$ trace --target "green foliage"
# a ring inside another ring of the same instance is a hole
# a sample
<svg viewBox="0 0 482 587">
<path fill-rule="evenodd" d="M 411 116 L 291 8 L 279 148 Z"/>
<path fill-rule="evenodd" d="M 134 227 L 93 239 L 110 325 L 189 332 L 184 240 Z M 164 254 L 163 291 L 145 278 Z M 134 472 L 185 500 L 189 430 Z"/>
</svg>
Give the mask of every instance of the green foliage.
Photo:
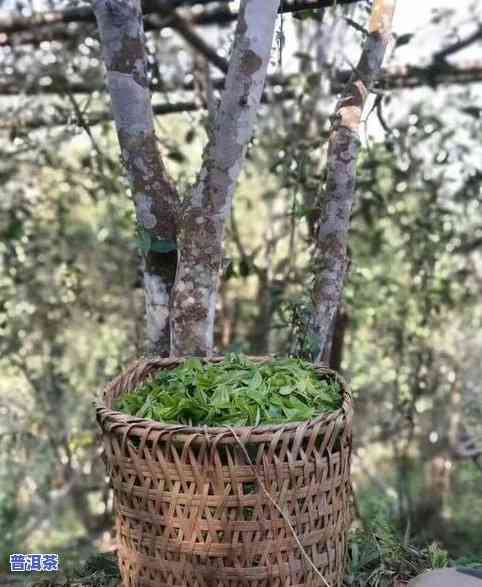
<svg viewBox="0 0 482 587">
<path fill-rule="evenodd" d="M 156 252 L 165 253 L 171 252 L 177 249 L 176 245 L 175 243 L 165 239 L 157 239 L 151 243 L 150 249 Z"/>
<path fill-rule="evenodd" d="M 363 525 L 353 531 L 349 545 L 349 563 L 344 583 L 345 587 L 392 587 L 396 579 L 405 582 L 428 570 L 451 566 L 455 567 L 482 568 L 482 562 L 479 557 L 467 556 L 456 559 L 436 542 L 421 546 L 410 544 L 406 536 L 402 537 L 400 533 L 387 517 L 387 511 L 383 506 L 378 509 L 374 505 L 370 515 L 363 516 Z"/>
<path fill-rule="evenodd" d="M 470 555 L 466 556 L 460 557 L 455 560 L 450 562 L 455 566 L 469 568 L 482 569 L 482 558 Z"/>
<path fill-rule="evenodd" d="M 137 228 L 137 234 L 136 245 L 142 254 L 146 254 L 150 250 L 161 253 L 167 253 L 176 250 L 176 243 L 165 239 L 161 239 L 154 236 L 147 230 L 139 226 Z"/>
<path fill-rule="evenodd" d="M 120 573 L 116 555 L 109 553 L 94 553 L 84 563 L 74 567 L 63 573 L 50 573 L 50 576 L 41 579 L 32 583 L 28 583 L 29 587 L 118 587 L 120 584 Z"/>
<path fill-rule="evenodd" d="M 434 543 L 425 548 L 421 548 L 405 543 L 383 516 L 378 516 L 367 521 L 365 527 L 354 532 L 349 546 L 350 564 L 345 580 L 345 586 L 356 587 L 391 587 L 396 579 L 408 580 L 427 570 L 447 566 L 449 561 L 447 552 Z"/>
<path fill-rule="evenodd" d="M 475 463 L 453 460 L 455 421 L 476 437 L 482 433 L 481 379 L 482 309 L 480 302 L 482 224 L 480 148 L 481 117 L 476 117 L 478 98 L 467 86 L 437 87 L 436 101 L 409 89 L 410 100 L 399 90 L 379 105 L 388 127 L 385 139 L 370 130 L 376 111 L 371 114 L 357 171 L 357 200 L 353 209 L 349 254 L 351 260 L 342 309 L 348 320 L 341 359 L 355 391 L 357 452 L 363 466 L 353 468 L 360 501 L 384 502 L 391 524 L 422 544 L 436 540 L 464 565 L 482 558 L 480 472 Z M 20 99 L 4 98 L 4 122 L 12 121 L 14 130 L 1 140 L 0 270 L 0 563 L 6 566 L 8 552 L 54 552 L 61 545 L 70 561 L 82 536 L 93 548 L 101 530 L 111 528 L 107 515 L 111 511 L 91 404 L 91 393 L 106 383 L 129 359 L 141 352 L 144 303 L 136 250 L 166 252 L 174 245 L 145 234 L 134 235 L 135 209 L 128 196 L 115 131 L 111 123 L 90 127 L 97 149 L 83 130 L 72 125 L 30 131 L 21 128 L 20 118 L 44 114 L 48 122 L 73 111 L 67 96 L 31 96 L 29 91 Z M 284 90 L 295 100 L 273 100 L 250 147 L 234 202 L 237 227 L 227 227 L 226 254 L 233 260 L 222 282 L 216 336 L 219 350 L 309 357 L 316 349 L 306 332 L 310 314 L 310 248 L 324 192 L 326 144 L 335 97 L 326 95 L 328 72 L 319 75 L 319 26 L 330 26 L 341 13 L 364 25 L 368 1 L 325 11 L 321 24 L 319 11 L 305 11 L 294 24 L 300 41 L 290 52 L 301 67 L 291 69 Z M 7 84 L 34 87 L 40 81 L 97 82 L 103 77 L 99 43 L 95 36 L 73 43 L 19 44 L 2 52 Z M 199 166 L 206 135 L 199 113 L 162 117 L 156 120 L 168 170 L 182 195 L 189 194 Z M 186 59 L 177 35 L 150 37 L 150 78 L 167 90 L 181 81 Z M 106 106 L 103 94 L 75 97 L 86 116 Z M 430 463 L 442 456 L 445 485 L 437 484 Z M 439 27 L 444 36 L 459 29 L 438 10 Z M 344 64 L 324 46 L 333 71 Z M 363 578 L 380 567 L 359 566 Z M 410 33 L 397 37 L 398 47 L 408 40 Z M 394 568 L 384 560 L 385 572 Z"/>
<path fill-rule="evenodd" d="M 127 198 L 117 198 L 122 187 L 119 163 L 108 170 L 109 144 L 103 141 L 105 170 L 102 180 L 81 166 L 88 149 L 79 145 L 68 145 L 61 149 L 33 155 L 30 164 L 25 157 L 4 189 L 0 210 L 0 526 L 0 572 L 8 570 L 8 554 L 14 552 L 56 552 L 59 545 L 66 548 L 88 531 L 95 535 L 110 527 L 110 506 L 103 492 L 104 464 L 97 461 L 98 447 L 89 399 L 101 381 L 111 377 L 134 351 L 136 342 L 135 316 L 142 320 L 142 292 L 134 286 L 138 261 L 132 247 L 134 220 L 133 205 Z M 74 500 L 66 493 L 73 481 L 78 492 Z M 15 161 L 3 157 L 0 166 L 15 165 Z"/>
<path fill-rule="evenodd" d="M 83 566 L 78 571 L 78 578 L 85 585 L 92 585 L 96 587 L 118 587 L 120 579 L 120 574 L 116 555 L 107 553 L 97 553 L 89 558 Z"/>
<path fill-rule="evenodd" d="M 149 251 L 151 247 L 152 237 L 150 232 L 146 230 L 139 226 L 137 229 L 137 235 L 136 244 L 141 253 L 145 254 Z"/>
<path fill-rule="evenodd" d="M 322 380 L 310 364 L 299 359 L 278 359 L 258 365 L 242 355 L 229 354 L 221 363 L 205 365 L 198 359 L 189 359 L 183 364 L 172 370 L 162 370 L 151 380 L 142 385 L 139 389 L 123 396 L 116 402 L 116 408 L 129 414 L 170 423 L 179 423 L 193 425 L 256 425 L 308 420 L 321 413 L 339 409 L 342 401 L 340 385 L 335 381 Z"/>
<path fill-rule="evenodd" d="M 449 562 L 448 556 L 448 552 L 440 547 L 437 543 L 431 543 L 428 548 L 428 554 L 432 568 L 443 568 L 448 566 Z"/>
</svg>

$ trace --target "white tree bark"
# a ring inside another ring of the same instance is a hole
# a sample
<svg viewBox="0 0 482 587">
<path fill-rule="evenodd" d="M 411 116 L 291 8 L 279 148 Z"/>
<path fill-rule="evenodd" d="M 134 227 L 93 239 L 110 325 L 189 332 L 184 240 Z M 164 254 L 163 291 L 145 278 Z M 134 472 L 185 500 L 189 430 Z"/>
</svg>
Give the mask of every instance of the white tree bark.
<svg viewBox="0 0 482 587">
<path fill-rule="evenodd" d="M 169 299 L 175 276 L 177 257 L 175 249 L 176 237 L 176 211 L 178 200 L 177 194 L 168 177 L 158 150 L 154 127 L 150 94 L 146 72 L 146 61 L 143 25 L 140 0 L 95 0 L 93 5 L 101 38 L 113 113 L 122 155 L 127 171 L 135 203 L 138 226 L 144 244 L 143 265 L 147 334 L 150 350 L 162 355 L 169 354 L 170 335 L 169 330 Z"/>
<path fill-rule="evenodd" d="M 189 202 L 183 209 L 179 226 L 179 255 L 176 279 L 173 291 L 171 315 L 171 352 L 175 355 L 208 355 L 212 352 L 214 319 L 218 282 L 218 276 L 223 256 L 224 226 L 231 208 L 232 199 L 248 143 L 251 138 L 266 76 L 280 0 L 242 0 L 224 92 L 204 157 L 203 165 Z"/>
<path fill-rule="evenodd" d="M 319 361 L 329 337 L 329 331 L 341 299 L 344 280 L 348 265 L 347 245 L 350 217 L 354 196 L 356 172 L 356 162 L 360 144 L 359 133 L 360 120 L 369 91 L 380 72 L 387 47 L 391 39 L 391 29 L 396 0 L 374 0 L 370 21 L 369 33 L 360 60 L 337 105 L 328 144 L 326 189 L 321 204 L 321 212 L 318 224 L 314 257 L 315 265 L 315 280 L 312 294 L 314 310 L 310 333 L 312 341 L 316 347 L 314 358 Z"/>
</svg>

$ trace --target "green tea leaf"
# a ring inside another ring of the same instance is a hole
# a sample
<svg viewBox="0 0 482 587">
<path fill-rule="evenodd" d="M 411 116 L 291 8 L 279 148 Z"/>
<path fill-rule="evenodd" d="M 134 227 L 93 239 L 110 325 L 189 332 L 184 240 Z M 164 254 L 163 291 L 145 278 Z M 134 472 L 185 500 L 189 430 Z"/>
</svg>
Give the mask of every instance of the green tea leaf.
<svg viewBox="0 0 482 587">
<path fill-rule="evenodd" d="M 173 251 L 177 249 L 176 243 L 168 240 L 156 239 L 150 243 L 150 250 L 161 253 L 165 253 Z"/>
<path fill-rule="evenodd" d="M 341 406 L 342 399 L 340 385 L 335 380 L 321 379 L 311 364 L 297 359 L 276 359 L 259 365 L 242 355 L 228 354 L 221 363 L 205 364 L 198 358 L 189 359 L 175 369 L 159 371 L 154 377 L 132 392 L 124 395 L 113 404 L 115 408 L 127 413 L 170 423 L 217 426 L 228 425 L 236 426 L 278 423 L 307 420 L 323 412 L 335 410 Z"/>
</svg>

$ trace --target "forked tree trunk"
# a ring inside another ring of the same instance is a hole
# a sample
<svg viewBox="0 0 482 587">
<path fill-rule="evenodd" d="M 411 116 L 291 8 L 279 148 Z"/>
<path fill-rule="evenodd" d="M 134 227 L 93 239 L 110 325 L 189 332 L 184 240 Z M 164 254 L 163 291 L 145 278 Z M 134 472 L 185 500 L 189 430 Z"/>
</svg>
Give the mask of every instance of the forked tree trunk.
<svg viewBox="0 0 482 587">
<path fill-rule="evenodd" d="M 182 355 L 208 355 L 212 353 L 214 321 L 219 273 L 223 256 L 224 229 L 248 143 L 251 138 L 265 80 L 280 0 L 242 0 L 224 92 L 204 155 L 204 162 L 190 198 L 181 207 L 177 193 L 168 178 L 157 148 L 147 77 L 143 27 L 140 0 L 95 0 L 94 8 L 101 36 L 113 111 L 120 144 L 134 198 L 141 240 L 144 244 L 143 263 L 147 331 L 151 349 L 163 354 Z M 346 249 L 349 219 L 353 201 L 356 159 L 359 147 L 358 129 L 361 115 L 370 87 L 380 70 L 389 39 L 395 0 L 374 0 L 369 35 L 359 63 L 336 109 L 335 119 L 329 141 L 326 190 L 317 231 L 315 261 L 317 268 L 313 293 L 314 311 L 311 334 L 319 343 L 317 358 L 322 354 L 330 327 L 339 304 L 347 263 Z"/>
<path fill-rule="evenodd" d="M 396 0 L 374 0 L 370 21 L 370 28 L 360 60 L 336 107 L 328 145 L 326 186 L 321 205 L 321 211 L 317 231 L 314 256 L 315 266 L 315 281 L 313 291 L 313 302 L 314 310 L 310 335 L 316 346 L 315 359 L 319 360 L 323 354 L 329 337 L 330 329 L 340 303 L 344 281 L 348 263 L 347 250 L 348 233 L 355 188 L 356 162 L 360 144 L 359 133 L 360 120 L 367 97 L 375 79 L 379 75 L 387 47 L 391 39 L 391 27 Z"/>
</svg>

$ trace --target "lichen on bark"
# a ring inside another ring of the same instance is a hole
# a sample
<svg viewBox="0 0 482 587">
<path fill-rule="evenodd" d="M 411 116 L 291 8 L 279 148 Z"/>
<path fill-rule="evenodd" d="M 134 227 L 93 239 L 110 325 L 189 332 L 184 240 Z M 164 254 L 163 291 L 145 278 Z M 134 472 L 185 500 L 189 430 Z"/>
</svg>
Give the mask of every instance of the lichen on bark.
<svg viewBox="0 0 482 587">
<path fill-rule="evenodd" d="M 142 15 L 140 0 L 96 0 L 93 5 L 100 33 L 111 101 L 123 161 L 125 165 L 133 195 L 138 223 L 141 229 L 148 231 L 153 238 L 176 243 L 176 218 L 178 199 L 177 193 L 168 176 L 160 156 L 155 135 L 150 93 L 148 86 Z M 142 263 L 144 282 L 147 333 L 149 350 L 162 355 L 169 355 L 169 299 L 175 277 L 177 256 L 171 252 L 165 253 L 148 249 L 143 252 Z"/>
<path fill-rule="evenodd" d="M 362 112 L 372 84 L 380 72 L 386 49 L 391 39 L 391 24 L 395 7 L 395 0 L 374 0 L 370 21 L 370 30 L 360 59 L 336 107 L 328 144 L 326 186 L 320 206 L 320 212 L 313 255 L 315 276 L 312 294 L 313 314 L 310 326 L 310 335 L 313 348 L 313 358 L 319 361 L 327 344 L 331 325 L 335 317 L 341 299 L 344 281 L 348 265 L 347 248 L 348 234 L 355 189 L 356 161 L 360 145 L 359 128 Z"/>
<path fill-rule="evenodd" d="M 191 195 L 191 199 L 183 209 L 179 226 L 179 256 L 175 285 L 173 290 L 171 314 L 171 349 L 174 355 L 210 355 L 213 348 L 213 334 L 219 272 L 222 264 L 225 223 L 230 212 L 234 191 L 240 172 L 248 143 L 251 138 L 266 76 L 279 4 L 279 0 L 242 0 L 234 42 L 223 95 L 204 155 L 203 165 Z"/>
</svg>

